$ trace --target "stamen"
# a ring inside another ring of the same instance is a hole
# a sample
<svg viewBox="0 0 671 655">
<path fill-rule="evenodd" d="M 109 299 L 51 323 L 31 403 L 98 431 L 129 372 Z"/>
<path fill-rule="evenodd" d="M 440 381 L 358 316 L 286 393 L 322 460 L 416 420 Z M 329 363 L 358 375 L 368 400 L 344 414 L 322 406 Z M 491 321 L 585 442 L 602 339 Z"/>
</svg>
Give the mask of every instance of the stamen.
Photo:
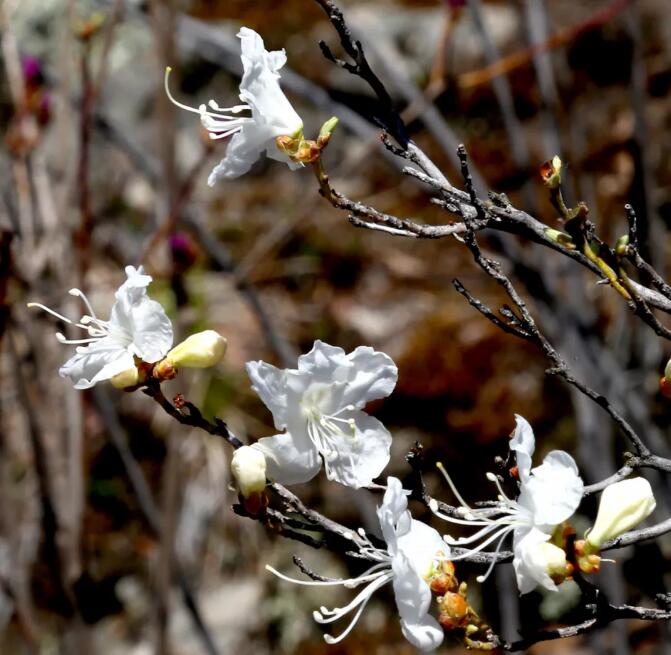
<svg viewBox="0 0 671 655">
<path fill-rule="evenodd" d="M 344 586 L 345 583 L 351 581 L 346 579 L 331 580 L 327 581 L 307 580 L 301 580 L 289 577 L 283 574 L 269 565 L 265 565 L 265 569 L 273 574 L 277 577 L 285 581 L 305 586 Z"/>
<path fill-rule="evenodd" d="M 94 337 L 82 339 L 67 339 L 63 333 L 57 332 L 56 335 L 57 340 L 62 344 L 73 345 L 85 344 L 89 344 L 98 341 L 100 337 Z"/>
<path fill-rule="evenodd" d="M 500 495 L 501 499 L 509 502 L 513 502 L 505 493 L 502 488 L 498 476 L 490 472 L 486 474 L 487 479 L 495 484 Z"/>
<path fill-rule="evenodd" d="M 482 583 L 488 578 L 497 562 L 497 556 L 501 549 L 502 544 L 504 540 L 508 533 L 506 531 L 502 536 L 498 543 L 493 555 L 492 561 L 490 563 L 485 573 L 485 574 L 478 576 L 476 579 L 478 583 Z"/>
<path fill-rule="evenodd" d="M 447 471 L 443 465 L 442 462 L 438 462 L 436 465 L 439 470 L 450 487 L 455 496 L 462 506 L 470 510 L 472 509 L 465 501 L 460 494 L 457 489 Z"/>
<path fill-rule="evenodd" d="M 192 107 L 178 101 L 171 93 L 169 87 L 169 76 L 172 71 L 172 67 L 165 67 L 164 84 L 165 91 L 169 99 L 173 104 L 182 109 L 187 111 L 201 115 L 209 116 L 216 119 L 222 119 L 223 117 L 216 114 L 201 110 L 201 108 Z M 221 112 L 226 111 L 237 113 L 245 109 L 249 109 L 248 105 L 238 105 L 228 108 L 220 108 L 217 106 L 216 110 Z"/>
<path fill-rule="evenodd" d="M 48 313 L 65 322 L 69 324 L 74 324 L 72 320 L 62 315 L 40 303 L 35 302 L 26 303 L 28 308 L 36 307 Z"/>
<path fill-rule="evenodd" d="M 69 290 L 69 294 L 75 297 L 79 297 L 84 303 L 87 309 L 88 310 L 93 321 L 97 321 L 99 320 L 96 315 L 92 307 L 85 294 L 81 290 L 74 288 Z"/>
<path fill-rule="evenodd" d="M 474 548 L 461 555 L 453 556 L 449 559 L 456 561 L 470 556 L 473 554 L 481 551 L 494 541 L 499 538 L 503 539 L 508 534 L 515 529 L 515 525 L 508 525 L 497 532 L 496 532 L 480 544 Z"/>
<path fill-rule="evenodd" d="M 392 573 L 379 578 L 379 580 L 373 582 L 356 597 L 347 607 L 342 609 L 333 618 L 325 619 L 320 615 L 321 620 L 314 616 L 315 620 L 320 623 L 330 623 L 348 613 L 358 605 L 359 606 L 352 620 L 344 631 L 337 637 L 328 634 L 324 635 L 325 642 L 331 645 L 338 643 L 344 639 L 352 630 L 358 621 L 369 600 L 375 592 L 392 578 Z"/>
</svg>

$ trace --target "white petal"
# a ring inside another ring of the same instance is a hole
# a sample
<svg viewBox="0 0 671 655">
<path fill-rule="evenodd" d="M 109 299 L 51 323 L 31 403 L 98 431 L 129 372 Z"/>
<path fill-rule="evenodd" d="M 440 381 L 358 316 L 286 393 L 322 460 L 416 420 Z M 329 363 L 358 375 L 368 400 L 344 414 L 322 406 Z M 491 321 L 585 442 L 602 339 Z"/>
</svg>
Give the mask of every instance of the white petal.
<svg viewBox="0 0 671 655">
<path fill-rule="evenodd" d="M 524 482 L 529 476 L 531 468 L 532 457 L 535 449 L 535 438 L 530 424 L 521 415 L 515 415 L 516 421 L 516 428 L 513 437 L 510 442 L 509 448 L 516 452 L 516 457 L 520 480 Z"/>
<path fill-rule="evenodd" d="M 281 484 L 291 485 L 305 482 L 313 478 L 318 472 L 321 466 L 321 461 L 317 452 L 310 443 L 305 443 L 301 440 L 295 440 L 290 433 L 285 433 L 261 439 L 251 447 L 261 450 L 266 457 L 267 469 L 267 474 L 270 479 Z"/>
<path fill-rule="evenodd" d="M 397 607 L 400 615 L 402 631 L 406 639 L 417 648 L 423 651 L 429 651 L 435 649 L 443 642 L 443 632 L 436 619 L 428 614 L 432 597 L 428 584 L 420 577 L 404 553 L 400 552 L 392 559 L 393 585 Z"/>
<path fill-rule="evenodd" d="M 347 389 L 343 400 L 347 404 L 351 404 L 360 409 L 369 401 L 389 396 L 395 387 L 398 376 L 398 370 L 393 360 L 383 352 L 376 351 L 372 348 L 367 346 L 360 346 L 346 356 L 349 364 Z"/>
<path fill-rule="evenodd" d="M 211 172 L 208 178 L 208 185 L 212 187 L 220 179 L 235 179 L 248 172 L 264 151 L 274 145 L 274 136 L 265 127 L 254 122 L 243 124 L 242 129 L 234 134 L 229 143 L 224 157 Z"/>
<path fill-rule="evenodd" d="M 423 577 L 428 575 L 436 562 L 442 559 L 448 559 L 450 555 L 450 549 L 438 532 L 428 525 L 420 521 L 412 519 L 409 531 L 398 538 L 398 550 L 404 553 L 419 575 Z"/>
<path fill-rule="evenodd" d="M 346 382 L 347 376 L 348 360 L 344 350 L 339 347 L 329 345 L 319 340 L 315 340 L 313 347 L 307 354 L 301 355 L 298 359 L 298 370 L 302 373 L 309 374 L 313 382 L 326 383 L 331 384 L 335 382 Z"/>
<path fill-rule="evenodd" d="M 69 377 L 77 389 L 89 388 L 100 381 L 109 379 L 122 372 L 135 366 L 133 356 L 124 348 L 108 338 L 104 338 L 84 348 L 79 348 L 77 353 L 66 362 L 59 370 L 59 376 L 64 377 Z"/>
<path fill-rule="evenodd" d="M 537 529 L 519 529 L 515 531 L 515 535 L 513 548 L 514 552 L 513 564 L 520 594 L 525 594 L 533 591 L 536 587 L 541 586 L 549 590 L 557 590 L 556 586 L 546 571 L 544 559 L 537 557 L 537 547 L 548 540 L 550 536 Z"/>
<path fill-rule="evenodd" d="M 578 473 L 577 465 L 571 456 L 563 451 L 552 451 L 545 458 L 542 465 L 533 469 L 527 482 L 522 484 L 522 490 L 518 502 L 532 512 L 535 525 L 540 526 L 555 526 L 571 517 L 581 502 L 584 487 L 583 482 Z"/>
<path fill-rule="evenodd" d="M 379 476 L 389 461 L 392 436 L 380 421 L 360 411 L 341 414 L 342 418 L 352 418 L 355 423 L 356 431 L 354 436 L 346 433 L 333 438 L 335 454 L 325 462 L 328 478 L 350 487 L 357 488 L 371 484 L 373 479 Z"/>
<path fill-rule="evenodd" d="M 287 424 L 287 371 L 275 367 L 262 361 L 253 361 L 246 364 L 247 372 L 252 382 L 252 388 L 258 395 L 273 415 L 275 427 L 279 430 L 286 428 Z"/>
<path fill-rule="evenodd" d="M 137 354 L 144 362 L 155 363 L 164 357 L 173 345 L 173 331 L 171 322 L 160 303 L 146 297 L 131 307 L 130 315 L 131 321 L 133 342 Z"/>
<path fill-rule="evenodd" d="M 283 51 L 269 53 L 265 48 L 262 38 L 253 30 L 243 27 L 237 35 L 241 40 L 241 57 L 244 71 L 240 86 L 240 99 L 251 107 L 254 120 L 261 125 L 265 125 L 271 128 L 273 137 L 283 135 L 293 135 L 302 128 L 302 121 L 280 88 L 278 71 L 287 60 Z"/>
<path fill-rule="evenodd" d="M 396 478 L 391 476 L 387 478 L 387 488 L 385 492 L 382 505 L 377 508 L 377 513 L 384 539 L 387 544 L 388 552 L 393 555 L 397 552 L 397 525 L 403 515 L 408 514 L 407 509 L 407 494 L 402 488 L 401 482 Z M 408 525 L 411 521 L 407 521 Z"/>
</svg>

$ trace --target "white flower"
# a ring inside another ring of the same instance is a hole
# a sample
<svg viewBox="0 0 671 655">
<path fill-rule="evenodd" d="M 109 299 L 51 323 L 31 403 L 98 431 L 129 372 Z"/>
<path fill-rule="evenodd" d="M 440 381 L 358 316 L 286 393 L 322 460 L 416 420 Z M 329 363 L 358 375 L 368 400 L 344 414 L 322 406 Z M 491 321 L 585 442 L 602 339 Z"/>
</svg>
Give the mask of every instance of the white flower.
<svg viewBox="0 0 671 655">
<path fill-rule="evenodd" d="M 481 527 L 479 531 L 470 537 L 454 540 L 447 537 L 449 543 L 460 545 L 481 542 L 472 552 L 480 551 L 493 542 L 497 542 L 495 553 L 499 552 L 505 538 L 512 532 L 514 557 L 513 563 L 520 593 L 525 594 L 540 586 L 553 591 L 557 588 L 551 578 L 545 565 L 548 553 L 538 549 L 539 544 L 549 541 L 556 526 L 570 518 L 580 503 L 583 493 L 583 483 L 574 460 L 569 454 L 563 451 L 551 451 L 545 458 L 541 466 L 531 469 L 532 456 L 535 448 L 535 441 L 532 429 L 526 420 L 520 416 L 516 416 L 517 427 L 509 448 L 516 451 L 520 485 L 520 492 L 517 500 L 510 499 L 502 489 L 496 476 L 490 473 L 487 478 L 496 484 L 499 492 L 498 501 L 494 507 L 474 509 L 467 505 L 454 486 L 450 478 L 444 473 L 448 482 L 460 502 L 463 519 L 459 519 L 437 512 L 437 503 L 432 503 L 432 508 L 436 514 L 450 522 Z M 482 582 L 491 572 L 496 561 L 494 557 L 488 571 L 478 579 Z"/>
<path fill-rule="evenodd" d="M 435 618 L 428 614 L 432 597 L 428 579 L 439 570 L 440 562 L 450 558 L 450 549 L 437 532 L 422 522 L 413 519 L 407 508 L 407 498 L 399 480 L 390 476 L 382 505 L 378 508 L 377 513 L 387 549 L 377 548 L 360 533 L 368 545 L 358 547 L 361 554 L 377 563 L 356 578 L 330 581 L 308 581 L 289 578 L 267 565 L 268 570 L 286 581 L 309 586 L 329 586 L 340 585 L 350 589 L 365 583 L 366 587 L 346 607 L 330 609 L 322 607 L 313 614 L 315 620 L 322 624 L 333 623 L 356 609 L 354 617 L 346 629 L 337 637 L 325 635 L 326 642 L 330 644 L 338 643 L 350 633 L 374 592 L 391 581 L 399 614 L 402 631 L 407 640 L 422 651 L 430 651 L 438 647 L 443 639 L 443 631 Z"/>
<path fill-rule="evenodd" d="M 294 484 L 308 481 L 318 473 L 323 458 L 328 479 L 356 488 L 367 485 L 382 472 L 389 460 L 391 436 L 381 422 L 361 411 L 369 401 L 387 396 L 392 392 L 397 380 L 397 368 L 390 357 L 369 347 L 358 347 L 348 355 L 341 349 L 316 340 L 312 350 L 298 358 L 298 369 L 280 369 L 261 361 L 247 363 L 247 371 L 253 383 L 252 387 L 271 411 L 277 429 L 287 429 L 284 433 L 261 439 L 253 446 L 260 449 L 267 458 L 269 478 L 284 484 Z"/>
<path fill-rule="evenodd" d="M 166 70 L 165 85 L 167 93 L 172 102 L 181 108 L 199 114 L 203 125 L 209 131 L 211 139 L 220 139 L 233 135 L 224 158 L 213 170 L 207 181 L 211 187 L 220 179 L 233 179 L 245 174 L 265 150 L 267 157 L 286 163 L 292 170 L 302 166 L 276 147 L 276 138 L 282 136 L 298 138 L 302 135 L 303 122 L 279 87 L 279 71 L 286 63 L 285 50 L 268 52 L 265 48 L 262 38 L 253 30 L 243 27 L 237 35 L 241 40 L 241 57 L 244 71 L 240 86 L 240 99 L 243 104 L 225 108 L 219 106 L 214 100 L 210 100 L 207 107 L 204 103 L 197 109 L 178 102 L 170 93 L 167 82 L 170 69 Z M 251 112 L 251 116 L 237 116 L 242 112 Z"/>
<path fill-rule="evenodd" d="M 651 486 L 646 479 L 639 477 L 622 481 L 608 486 L 603 492 L 594 526 L 586 538 L 587 545 L 597 552 L 603 543 L 618 536 L 631 529 L 646 518 L 654 511 L 656 504 Z"/>
<path fill-rule="evenodd" d="M 246 498 L 255 493 L 260 493 L 265 489 L 266 483 L 266 463 L 264 455 L 258 450 L 248 446 L 242 446 L 234 452 L 231 463 L 231 470 L 236 480 L 241 495 Z"/>
<path fill-rule="evenodd" d="M 172 326 L 162 306 L 147 296 L 147 287 L 153 279 L 144 273 L 143 268 L 128 266 L 125 270 L 127 279 L 116 292 L 110 318 L 106 321 L 98 318 L 85 295 L 78 289 L 71 289 L 68 293 L 82 299 L 89 314 L 83 315 L 77 323 L 39 303 L 28 303 L 30 307 L 38 307 L 66 322 L 86 330 L 88 338 L 68 341 L 62 333 L 55 334 L 61 343 L 78 345 L 76 352 L 59 370 L 60 377 L 69 377 L 77 389 L 90 388 L 98 382 L 110 379 L 135 367 L 135 357 L 149 363 L 154 363 L 162 359 L 171 347 L 173 339 Z"/>
</svg>

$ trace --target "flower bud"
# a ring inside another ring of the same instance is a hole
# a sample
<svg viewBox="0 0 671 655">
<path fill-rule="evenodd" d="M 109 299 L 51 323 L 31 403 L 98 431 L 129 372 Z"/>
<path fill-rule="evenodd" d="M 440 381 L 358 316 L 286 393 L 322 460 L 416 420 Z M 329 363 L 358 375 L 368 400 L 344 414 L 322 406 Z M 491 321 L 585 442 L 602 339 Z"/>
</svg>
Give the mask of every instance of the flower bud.
<svg viewBox="0 0 671 655">
<path fill-rule="evenodd" d="M 549 542 L 541 542 L 532 551 L 533 566 L 544 570 L 556 584 L 563 582 L 567 574 L 567 562 L 565 550 Z"/>
<path fill-rule="evenodd" d="M 540 173 L 543 180 L 547 187 L 554 189 L 558 188 L 561 182 L 561 177 L 562 161 L 558 156 L 554 156 L 553 159 L 542 164 L 540 168 Z"/>
<path fill-rule="evenodd" d="M 195 368 L 207 368 L 215 365 L 221 360 L 225 353 L 227 343 L 226 339 L 213 330 L 207 330 L 192 335 L 172 349 L 166 356 L 166 360 L 170 361 L 175 369 L 182 367 Z"/>
<path fill-rule="evenodd" d="M 622 235 L 617 239 L 615 249 L 617 255 L 622 256 L 626 254 L 629 243 L 629 235 Z"/>
<path fill-rule="evenodd" d="M 631 529 L 650 515 L 655 508 L 656 504 L 651 487 L 648 481 L 640 477 L 622 481 L 608 486 L 603 492 L 594 526 L 586 537 L 586 551 L 591 552 L 597 552 L 605 542 L 618 536 Z"/>
<path fill-rule="evenodd" d="M 266 462 L 265 457 L 261 451 L 255 448 L 248 446 L 242 446 L 236 450 L 233 456 L 231 464 L 231 470 L 236 480 L 239 491 L 244 498 L 248 498 L 254 494 L 258 494 L 262 493 L 266 485 Z"/>
<path fill-rule="evenodd" d="M 119 373 L 111 378 L 110 381 L 113 386 L 118 389 L 124 389 L 136 386 L 140 381 L 140 376 L 137 367 L 133 366 L 133 367 Z"/>
<path fill-rule="evenodd" d="M 317 142 L 320 148 L 324 148 L 328 143 L 330 139 L 332 134 L 340 120 L 334 116 L 329 119 L 321 126 L 318 137 Z"/>
</svg>

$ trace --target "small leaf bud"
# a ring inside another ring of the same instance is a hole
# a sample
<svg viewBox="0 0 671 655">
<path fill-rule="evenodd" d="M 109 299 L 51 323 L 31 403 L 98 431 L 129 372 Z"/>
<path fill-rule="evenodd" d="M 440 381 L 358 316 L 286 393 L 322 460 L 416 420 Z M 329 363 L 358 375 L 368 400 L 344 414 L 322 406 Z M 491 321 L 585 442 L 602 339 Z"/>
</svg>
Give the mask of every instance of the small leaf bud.
<svg viewBox="0 0 671 655">
<path fill-rule="evenodd" d="M 339 121 L 337 117 L 334 116 L 329 119 L 321 126 L 317 141 L 320 148 L 324 148 L 329 141 Z"/>
<path fill-rule="evenodd" d="M 643 478 L 637 477 L 612 484 L 603 491 L 595 523 L 592 529 L 586 537 L 585 553 L 594 553 L 599 551 L 603 543 L 618 536 L 631 529 L 649 516 L 656 507 L 654 496 L 649 482 Z"/>
<path fill-rule="evenodd" d="M 561 177 L 562 161 L 558 156 L 554 156 L 552 160 L 543 163 L 540 168 L 540 173 L 543 181 L 548 188 L 554 189 L 558 188 L 561 182 Z"/>
<path fill-rule="evenodd" d="M 622 256 L 626 254 L 627 248 L 629 244 L 629 235 L 622 235 L 617 239 L 615 249 L 617 255 Z"/>
</svg>

